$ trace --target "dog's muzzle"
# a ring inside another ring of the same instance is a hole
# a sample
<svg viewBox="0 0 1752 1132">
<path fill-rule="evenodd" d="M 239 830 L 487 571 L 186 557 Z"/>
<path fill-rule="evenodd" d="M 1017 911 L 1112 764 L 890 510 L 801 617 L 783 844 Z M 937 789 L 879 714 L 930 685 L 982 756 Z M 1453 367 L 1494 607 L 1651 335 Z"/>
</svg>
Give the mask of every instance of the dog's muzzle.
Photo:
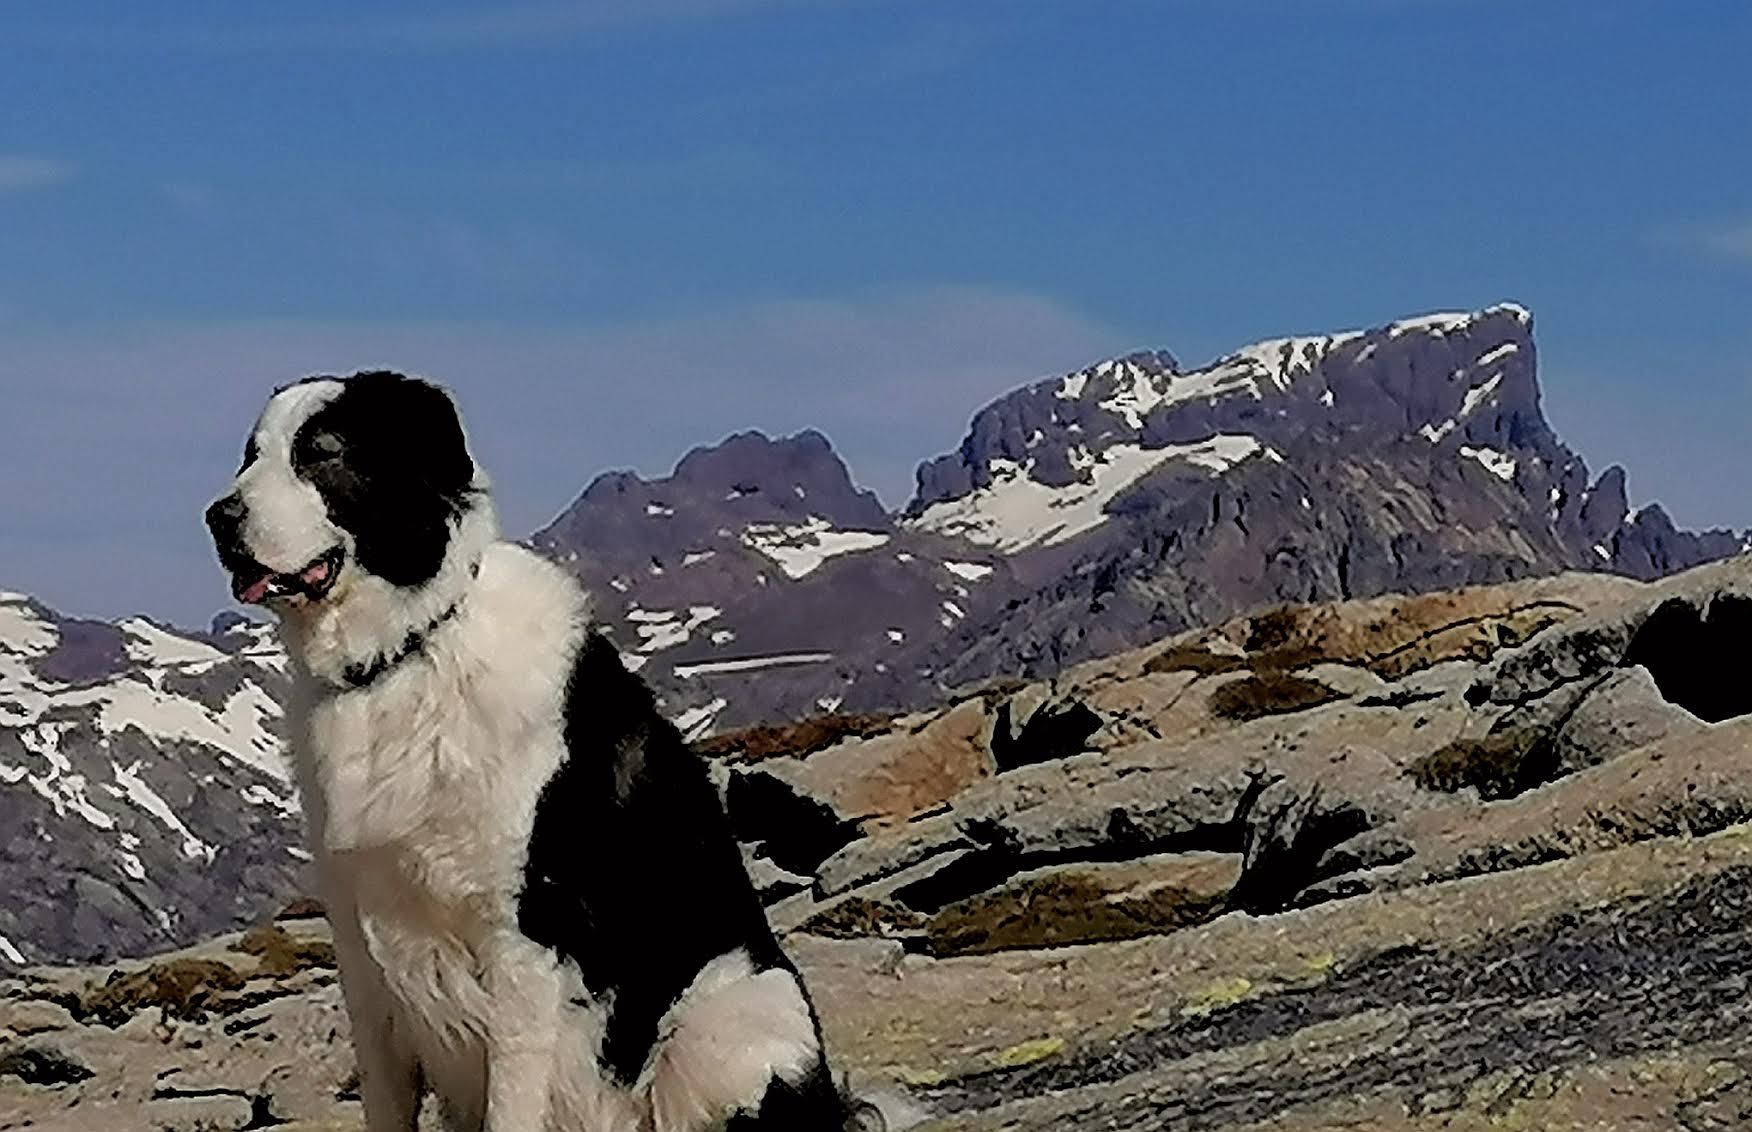
<svg viewBox="0 0 1752 1132">
<path fill-rule="evenodd" d="M 313 601 L 320 599 L 330 591 L 339 577 L 345 557 L 342 547 L 333 547 L 295 571 L 276 572 L 253 558 L 244 547 L 242 536 L 247 507 L 235 492 L 215 502 L 206 512 L 206 521 L 215 543 L 221 563 L 232 576 L 232 595 L 243 604 L 262 604 L 272 599 L 298 597 Z"/>
</svg>

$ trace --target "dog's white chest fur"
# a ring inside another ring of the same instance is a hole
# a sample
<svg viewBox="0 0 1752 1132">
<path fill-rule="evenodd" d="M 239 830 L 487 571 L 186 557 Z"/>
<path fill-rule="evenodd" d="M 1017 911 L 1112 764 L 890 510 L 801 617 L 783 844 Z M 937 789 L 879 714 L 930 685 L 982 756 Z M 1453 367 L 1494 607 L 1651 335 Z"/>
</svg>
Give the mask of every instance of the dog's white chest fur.
<svg viewBox="0 0 1752 1132">
<path fill-rule="evenodd" d="M 503 986 L 489 985 L 491 959 L 515 937 L 516 895 L 538 792 L 565 754 L 561 714 L 572 642 L 584 627 L 583 595 L 553 567 L 518 547 L 490 546 L 456 616 L 434 633 L 419 656 L 364 689 L 317 698 L 306 710 L 298 761 L 318 871 L 343 954 L 353 952 L 347 992 L 355 1017 L 379 1014 L 397 1031 L 390 1038 L 418 1061 L 461 1127 L 477 1125 L 485 1111 L 487 1043 L 506 1006 Z M 537 970 L 564 983 L 566 1046 L 588 1052 L 597 1046 L 600 1015 L 565 969 L 538 962 Z M 559 1079 L 604 1095 L 573 1099 L 594 1108 L 613 1100 L 586 1057 Z"/>
</svg>

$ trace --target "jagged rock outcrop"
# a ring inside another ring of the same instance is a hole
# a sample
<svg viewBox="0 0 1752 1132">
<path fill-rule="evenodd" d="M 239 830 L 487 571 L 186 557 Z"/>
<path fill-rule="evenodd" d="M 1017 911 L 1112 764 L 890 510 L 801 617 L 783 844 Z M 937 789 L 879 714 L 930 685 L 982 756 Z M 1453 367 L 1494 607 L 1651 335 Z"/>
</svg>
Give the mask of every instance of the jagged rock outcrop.
<svg viewBox="0 0 1752 1132">
<path fill-rule="evenodd" d="M 1739 558 L 1651 585 L 1584 573 L 1436 594 L 1268 610 L 1112 658 L 1075 666 L 1047 682 L 992 686 L 939 712 L 897 718 L 888 731 L 849 736 L 826 748 L 726 767 L 732 799 L 743 782 L 783 782 L 791 805 L 740 827 L 752 843 L 793 848 L 780 865 L 815 878 L 810 893 L 787 895 L 774 912 L 788 926 L 867 924 L 879 935 L 942 949 L 935 917 L 996 896 L 1035 871 L 1177 853 L 1227 854 L 1238 871 L 1222 908 L 1264 913 L 1681 832 L 1706 832 L 1752 818 L 1752 769 L 1742 735 L 1752 698 L 1721 662 L 1752 604 L 1752 558 Z M 798 839 L 793 813 L 812 806 L 833 817 L 834 838 Z M 1009 752 L 1039 722 L 1043 742 L 1024 759 Z"/>
</svg>

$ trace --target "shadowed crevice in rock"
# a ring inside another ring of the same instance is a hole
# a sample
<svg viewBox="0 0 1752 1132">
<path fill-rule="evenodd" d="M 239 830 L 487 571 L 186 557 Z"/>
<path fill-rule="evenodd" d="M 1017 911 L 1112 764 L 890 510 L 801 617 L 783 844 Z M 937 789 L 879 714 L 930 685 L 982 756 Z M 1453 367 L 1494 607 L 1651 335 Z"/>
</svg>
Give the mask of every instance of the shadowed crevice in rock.
<svg viewBox="0 0 1752 1132">
<path fill-rule="evenodd" d="M 1265 914 L 1289 908 L 1306 888 L 1332 875 L 1327 859 L 1336 847 L 1352 841 L 1377 825 L 1368 812 L 1349 798 L 1327 796 L 1319 785 L 1303 786 L 1279 780 L 1250 799 L 1242 820 L 1244 864 L 1240 878 L 1229 896 L 1228 907 L 1254 914 Z"/>
<path fill-rule="evenodd" d="M 1752 868 L 1740 867 L 1689 884 L 1663 897 L 1566 913 L 1466 948 L 1401 948 L 1377 954 L 1310 987 L 1278 991 L 1169 1024 L 1063 1060 L 969 1075 L 928 1091 L 932 1104 L 948 1112 L 985 1109 L 1012 1101 L 1137 1078 L 1118 1091 L 1091 1100 L 1074 1126 L 1198 1130 L 1271 1120 L 1306 1106 L 1377 1091 L 1403 1094 L 1408 1102 L 1443 1088 L 1459 1089 L 1496 1072 L 1552 1068 L 1740 1037 L 1752 1023 L 1752 986 L 1744 972 L 1744 957 L 1752 947 Z M 1373 1034 L 1345 1044 L 1342 1062 L 1317 1049 L 1301 1058 L 1241 1056 L 1254 1043 L 1287 1039 L 1322 1023 L 1372 1017 L 1384 1022 Z M 1238 1067 L 1220 1068 L 1208 1055 L 1236 1053 Z"/>
<path fill-rule="evenodd" d="M 1086 741 L 1104 724 L 1101 716 L 1080 701 L 1040 706 L 1024 723 L 1019 733 L 1013 733 L 1012 701 L 1000 705 L 996 714 L 990 746 L 992 757 L 999 772 L 1037 763 L 1069 757 L 1083 752 Z"/>
<path fill-rule="evenodd" d="M 859 837 L 857 823 L 841 819 L 830 806 L 804 794 L 772 774 L 761 771 L 731 773 L 725 787 L 724 802 L 737 841 L 762 844 L 762 854 L 779 867 L 793 873 L 809 875 L 832 854 Z"/>
<path fill-rule="evenodd" d="M 1209 853 L 1243 854 L 1248 816 L 1269 784 L 1262 774 L 1251 777 L 1228 821 L 1199 825 L 1164 836 L 1149 837 L 1122 808 L 1108 814 L 1106 836 L 1099 842 L 1053 851 L 1024 852 L 1017 848 L 1008 831 L 995 823 L 969 822 L 963 831 L 980 846 L 918 880 L 895 889 L 892 897 L 914 912 L 935 913 L 956 902 L 993 890 L 1024 872 L 1062 865 L 1114 863 L 1163 854 Z"/>
<path fill-rule="evenodd" d="M 1701 610 L 1694 603 L 1679 599 L 1668 600 L 1655 609 L 1637 631 L 1624 658 L 1624 665 L 1647 667 L 1664 697 L 1707 722 L 1716 722 L 1752 713 L 1752 682 L 1746 678 L 1743 657 L 1752 635 L 1752 599 L 1726 593 L 1717 597 Z"/>
<path fill-rule="evenodd" d="M 11 1077 L 27 1085 L 50 1088 L 74 1084 L 94 1076 L 93 1071 L 81 1062 L 51 1045 L 35 1044 L 0 1052 L 0 1080 Z"/>
</svg>

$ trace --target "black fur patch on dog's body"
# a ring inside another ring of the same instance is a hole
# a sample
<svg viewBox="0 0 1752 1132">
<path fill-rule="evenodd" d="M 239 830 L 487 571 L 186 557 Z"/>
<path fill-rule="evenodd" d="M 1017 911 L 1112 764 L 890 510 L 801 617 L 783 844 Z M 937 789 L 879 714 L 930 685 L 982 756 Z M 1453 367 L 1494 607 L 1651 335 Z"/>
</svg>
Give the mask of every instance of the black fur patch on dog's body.
<svg viewBox="0 0 1752 1132">
<path fill-rule="evenodd" d="M 709 962 L 739 948 L 746 951 L 756 971 L 777 968 L 796 971 L 775 940 L 746 872 L 716 791 L 700 758 L 688 749 L 676 728 L 658 712 L 649 687 L 624 667 L 614 647 L 599 634 L 589 633 L 576 656 L 567 694 L 564 733 L 569 755 L 540 793 L 518 909 L 521 932 L 578 965 L 588 992 L 611 1005 L 601 1055 L 605 1069 L 623 1085 L 636 1081 L 653 1051 L 662 1017 Z M 758 1112 L 738 1114 L 731 1128 L 842 1127 L 847 1113 L 820 1062 L 797 1087 L 774 1081 Z"/>
<path fill-rule="evenodd" d="M 737 1113 L 724 1125 L 724 1132 L 773 1132 L 777 1130 L 826 1129 L 831 1132 L 850 1126 L 850 1118 L 843 1096 L 836 1088 L 824 1063 L 819 1063 L 810 1073 L 795 1085 L 779 1080 L 772 1081 L 757 1109 Z"/>
</svg>

